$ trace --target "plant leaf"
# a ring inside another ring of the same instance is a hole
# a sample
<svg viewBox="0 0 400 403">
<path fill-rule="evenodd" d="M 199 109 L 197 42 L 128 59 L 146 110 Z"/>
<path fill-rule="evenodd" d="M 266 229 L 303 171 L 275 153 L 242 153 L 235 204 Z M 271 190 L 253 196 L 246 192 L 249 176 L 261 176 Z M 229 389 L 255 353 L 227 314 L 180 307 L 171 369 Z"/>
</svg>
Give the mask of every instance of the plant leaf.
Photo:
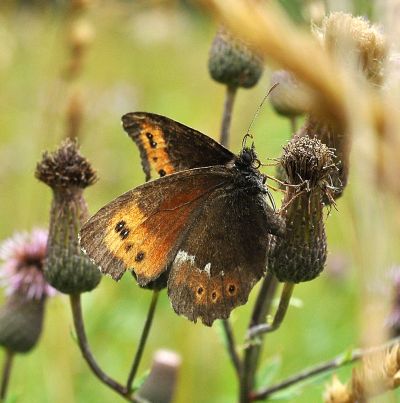
<svg viewBox="0 0 400 403">
<path fill-rule="evenodd" d="M 257 388 L 261 388 L 266 387 L 270 384 L 275 377 L 282 364 L 280 356 L 275 356 L 270 358 L 263 363 L 261 367 L 257 372 L 256 377 L 256 384 Z"/>
</svg>

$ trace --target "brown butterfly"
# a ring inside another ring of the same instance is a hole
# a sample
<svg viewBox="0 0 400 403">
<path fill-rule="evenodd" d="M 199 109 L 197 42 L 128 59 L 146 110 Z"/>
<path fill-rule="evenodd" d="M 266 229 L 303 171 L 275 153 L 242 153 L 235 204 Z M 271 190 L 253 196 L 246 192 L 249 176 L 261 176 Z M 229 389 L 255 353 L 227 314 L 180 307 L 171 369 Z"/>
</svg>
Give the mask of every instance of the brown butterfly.
<svg viewBox="0 0 400 403">
<path fill-rule="evenodd" d="M 100 266 L 102 273 L 109 273 L 116 281 L 128 270 L 132 270 L 140 286 L 150 288 L 167 286 L 170 300 L 175 311 L 196 322 L 199 317 L 203 323 L 210 326 L 215 319 L 228 318 L 232 309 L 245 303 L 252 288 L 265 272 L 269 236 L 282 234 L 282 222 L 266 201 L 268 190 L 265 184 L 267 178 L 258 171 L 259 164 L 254 148 L 243 147 L 238 157 L 209 137 L 199 132 L 165 117 L 154 114 L 137 112 L 122 116 L 123 127 L 139 148 L 146 179 L 150 179 L 152 167 L 161 178 L 146 183 L 127 192 L 100 209 L 83 227 L 80 234 L 82 249 Z"/>
</svg>

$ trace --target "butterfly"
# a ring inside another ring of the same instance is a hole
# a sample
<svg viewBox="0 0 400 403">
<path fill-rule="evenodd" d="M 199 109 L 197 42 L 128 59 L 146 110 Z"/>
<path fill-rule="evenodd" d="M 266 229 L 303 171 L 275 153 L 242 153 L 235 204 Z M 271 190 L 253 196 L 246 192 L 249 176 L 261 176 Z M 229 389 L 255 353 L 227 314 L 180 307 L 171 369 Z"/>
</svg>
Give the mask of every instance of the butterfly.
<svg viewBox="0 0 400 403">
<path fill-rule="evenodd" d="M 100 268 L 102 272 L 110 275 L 118 281 L 127 270 L 132 271 L 139 285 L 143 287 L 158 288 L 167 287 L 169 299 L 175 312 L 195 322 L 199 317 L 205 325 L 211 326 L 214 320 L 228 318 L 232 309 L 247 302 L 250 291 L 265 272 L 269 237 L 273 235 L 280 236 L 283 232 L 281 219 L 267 202 L 269 195 L 265 177 L 258 169 L 260 164 L 253 146 L 244 148 L 236 155 L 206 135 L 166 117 L 150 113 L 137 112 L 125 114 L 122 118 L 123 128 L 139 148 L 143 169 L 148 181 L 154 170 L 160 178 L 145 183 L 123 194 L 103 207 L 85 223 L 80 232 L 81 247 Z"/>
</svg>

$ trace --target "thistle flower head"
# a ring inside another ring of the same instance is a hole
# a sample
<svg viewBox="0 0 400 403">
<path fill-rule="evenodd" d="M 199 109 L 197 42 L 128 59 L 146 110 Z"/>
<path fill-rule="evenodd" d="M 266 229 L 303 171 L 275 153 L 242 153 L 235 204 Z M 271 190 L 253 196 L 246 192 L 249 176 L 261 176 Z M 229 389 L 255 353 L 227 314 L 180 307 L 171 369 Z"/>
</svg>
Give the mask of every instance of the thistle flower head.
<svg viewBox="0 0 400 403">
<path fill-rule="evenodd" d="M 327 254 L 327 245 L 323 217 L 324 198 L 329 197 L 329 181 L 330 173 L 335 167 L 332 161 L 333 153 L 320 140 L 306 136 L 295 136 L 284 148 L 281 163 L 286 172 L 288 183 L 293 186 L 287 188 L 284 200 L 284 205 L 280 213 L 285 222 L 285 235 L 279 238 L 271 238 L 268 260 L 268 267 L 276 276 L 279 281 L 296 283 L 313 280 L 324 270 Z"/>
<path fill-rule="evenodd" d="M 39 180 L 45 183 L 53 189 L 60 188 L 67 188 L 72 187 L 85 188 L 91 185 L 97 180 L 95 172 L 86 158 L 80 154 L 77 143 L 67 138 L 62 144 L 54 153 L 44 152 L 41 162 L 37 164 L 35 175 Z"/>
<path fill-rule="evenodd" d="M 317 33 L 325 47 L 330 51 L 334 53 L 343 52 L 342 58 L 344 61 L 349 60 L 348 56 L 349 44 L 354 51 L 360 70 L 362 71 L 369 82 L 378 85 L 382 83 L 384 75 L 384 68 L 387 55 L 387 45 L 385 37 L 376 26 L 371 25 L 369 21 L 362 17 L 357 17 L 341 12 L 335 12 L 326 17 L 323 21 L 321 29 Z"/>
<path fill-rule="evenodd" d="M 398 388 L 400 385 L 400 346 L 397 344 L 389 349 L 363 358 L 361 365 L 353 369 L 352 380 L 352 391 L 355 401 L 366 401 L 371 397 L 376 396 L 392 389 Z"/>
<path fill-rule="evenodd" d="M 284 148 L 284 152 L 281 158 L 281 163 L 285 170 L 288 178 L 289 183 L 296 185 L 301 185 L 306 183 L 309 189 L 316 187 L 322 190 L 329 180 L 329 176 L 336 168 L 333 162 L 334 158 L 334 152 L 330 149 L 317 138 L 311 138 L 307 136 L 293 138 Z"/>
<path fill-rule="evenodd" d="M 41 161 L 37 164 L 36 177 L 51 187 L 53 192 L 53 199 L 50 214 L 50 222 L 47 259 L 44 271 L 47 281 L 60 292 L 71 294 L 93 290 L 101 280 L 101 273 L 81 251 L 78 240 L 78 232 L 82 224 L 88 217 L 88 210 L 83 195 L 83 189 L 94 183 L 96 179 L 96 175 L 90 164 L 80 153 L 76 142 L 67 139 L 54 153 L 44 153 Z"/>
<path fill-rule="evenodd" d="M 9 295 L 17 293 L 23 294 L 28 299 L 34 299 L 39 300 L 47 296 L 53 296 L 57 291 L 47 283 L 44 277 L 43 269 L 47 248 L 47 231 L 42 229 L 35 229 L 30 232 L 17 233 L 0 244 L 0 260 L 3 262 L 0 266 L 0 284 L 5 287 Z"/>
<path fill-rule="evenodd" d="M 331 383 L 326 386 L 325 391 L 323 398 L 324 398 L 324 403 L 351 403 L 352 401 L 351 391 L 347 385 L 342 383 L 336 375 L 334 375 Z"/>
</svg>

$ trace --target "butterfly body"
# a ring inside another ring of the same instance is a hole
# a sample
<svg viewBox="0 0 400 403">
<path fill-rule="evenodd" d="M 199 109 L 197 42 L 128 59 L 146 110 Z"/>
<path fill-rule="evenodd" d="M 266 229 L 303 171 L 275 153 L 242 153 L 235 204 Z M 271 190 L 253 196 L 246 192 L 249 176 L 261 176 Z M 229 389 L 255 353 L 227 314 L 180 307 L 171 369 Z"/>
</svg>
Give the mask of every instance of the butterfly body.
<svg viewBox="0 0 400 403">
<path fill-rule="evenodd" d="M 124 194 L 102 208 L 86 223 L 81 232 L 81 245 L 92 259 L 100 266 L 102 271 L 111 275 L 115 279 L 119 279 L 126 270 L 132 270 L 139 284 L 143 287 L 155 288 L 168 287 L 168 294 L 175 311 L 195 321 L 199 318 L 208 326 L 216 319 L 227 318 L 234 307 L 245 303 L 252 288 L 265 272 L 269 236 L 282 234 L 282 222 L 266 201 L 267 190 L 264 177 L 257 168 L 259 164 L 253 148 L 245 148 L 236 156 L 207 136 L 162 116 L 144 113 L 134 113 L 123 116 L 124 128 L 139 147 L 146 178 L 151 178 L 151 168 L 159 174 L 160 178 L 146 183 Z"/>
</svg>

